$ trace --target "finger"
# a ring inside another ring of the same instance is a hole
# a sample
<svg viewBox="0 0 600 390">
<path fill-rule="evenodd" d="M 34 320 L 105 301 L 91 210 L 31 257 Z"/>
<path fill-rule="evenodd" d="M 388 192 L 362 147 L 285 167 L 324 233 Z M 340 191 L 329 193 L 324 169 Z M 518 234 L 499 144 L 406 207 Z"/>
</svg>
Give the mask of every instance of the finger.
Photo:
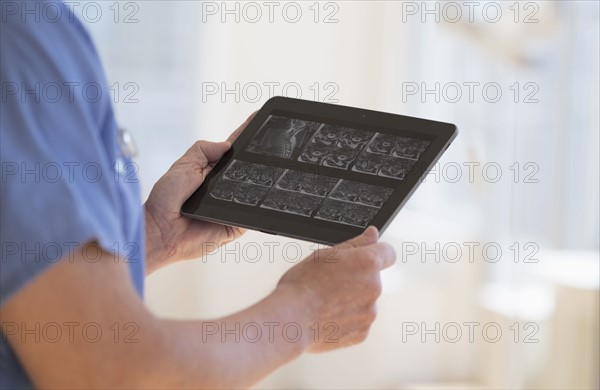
<svg viewBox="0 0 600 390">
<path fill-rule="evenodd" d="M 255 116 L 258 112 L 259 111 L 255 111 L 247 118 L 245 122 L 241 125 L 229 136 L 227 140 L 228 142 L 233 143 L 238 137 L 241 133 Z"/>
<path fill-rule="evenodd" d="M 370 245 L 364 249 L 372 252 L 371 255 L 375 260 L 378 269 L 381 270 L 388 268 L 393 265 L 396 261 L 397 256 L 395 250 L 393 246 L 385 242 L 380 242 Z"/>
<path fill-rule="evenodd" d="M 197 141 L 180 159 L 175 162 L 171 168 L 160 180 L 169 180 L 169 187 L 177 189 L 177 197 L 185 200 L 200 186 L 211 169 L 211 165 L 221 157 L 232 145 L 228 142 L 221 142 Z"/>
<path fill-rule="evenodd" d="M 377 228 L 373 226 L 369 226 L 362 234 L 342 243 L 338 244 L 338 248 L 344 249 L 345 248 L 353 248 L 360 247 L 376 243 L 378 239 L 379 235 Z"/>
<path fill-rule="evenodd" d="M 223 155 L 232 145 L 228 142 L 213 142 L 201 140 L 194 143 L 178 161 L 173 165 L 184 164 L 188 164 L 199 165 L 202 169 L 206 168 L 209 164 L 219 160 Z"/>
<path fill-rule="evenodd" d="M 231 147 L 231 143 L 227 141 L 221 142 L 216 142 L 200 141 L 200 146 L 205 157 L 208 163 L 213 163 L 219 160 Z"/>
</svg>

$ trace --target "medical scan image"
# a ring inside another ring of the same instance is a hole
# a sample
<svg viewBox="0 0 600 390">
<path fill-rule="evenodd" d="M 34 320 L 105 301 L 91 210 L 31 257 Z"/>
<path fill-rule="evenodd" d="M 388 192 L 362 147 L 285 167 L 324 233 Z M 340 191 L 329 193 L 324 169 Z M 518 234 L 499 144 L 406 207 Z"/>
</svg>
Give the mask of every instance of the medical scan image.
<svg viewBox="0 0 600 390">
<path fill-rule="evenodd" d="M 247 206 L 254 206 L 275 211 L 360 227 L 366 227 L 393 193 L 393 189 L 329 176 L 237 160 L 233 160 L 227 167 L 210 192 L 210 196 L 215 199 Z"/>
<path fill-rule="evenodd" d="M 329 198 L 361 204 L 369 206 L 380 207 L 387 201 L 393 192 L 392 189 L 379 186 L 353 182 L 348 180 L 342 180 L 331 194 Z"/>
<path fill-rule="evenodd" d="M 399 180 L 403 180 L 430 144 L 429 141 L 398 136 L 389 134 L 349 128 L 331 125 L 322 125 L 305 145 L 297 159 L 300 162 L 319 165 L 344 170 L 349 170 L 363 174 L 375 175 Z"/>
<path fill-rule="evenodd" d="M 265 164 L 234 159 L 230 162 L 210 192 L 210 196 L 214 199 L 246 206 L 252 206 L 284 213 L 358 227 L 366 227 L 395 192 L 393 188 L 361 182 L 361 176 L 367 175 L 403 181 L 430 144 L 429 141 L 375 131 L 347 127 L 275 115 L 270 115 L 249 142 L 244 151 L 256 155 L 252 160 L 265 160 Z M 289 163 L 266 162 L 267 157 L 290 159 Z M 338 169 L 340 174 L 323 174 L 320 167 Z"/>
<path fill-rule="evenodd" d="M 321 124 L 314 122 L 271 115 L 257 132 L 245 150 L 255 153 L 274 156 L 282 158 L 291 158 L 297 150 L 303 146 L 306 140 L 310 138 Z"/>
<path fill-rule="evenodd" d="M 323 125 L 318 130 L 306 146 L 298 158 L 298 161 L 340 169 L 347 170 L 374 134 L 373 132 L 366 131 L 330 125 Z"/>
<path fill-rule="evenodd" d="M 366 227 L 380 209 L 366 206 L 351 202 L 347 202 L 330 199 L 326 199 L 314 218 L 316 218 L 361 227 Z"/>
</svg>

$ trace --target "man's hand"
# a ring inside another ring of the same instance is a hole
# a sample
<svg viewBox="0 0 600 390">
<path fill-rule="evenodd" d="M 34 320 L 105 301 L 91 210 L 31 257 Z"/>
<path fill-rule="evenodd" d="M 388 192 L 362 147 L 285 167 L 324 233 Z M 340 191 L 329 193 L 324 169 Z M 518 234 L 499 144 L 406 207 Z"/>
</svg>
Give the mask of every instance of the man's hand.
<svg viewBox="0 0 600 390">
<path fill-rule="evenodd" d="M 308 333 L 312 336 L 320 334 L 311 341 L 308 352 L 320 352 L 360 343 L 367 337 L 368 331 L 376 315 L 376 301 L 381 293 L 380 271 L 394 264 L 396 257 L 394 249 L 388 243 L 378 242 L 378 230 L 370 226 L 363 234 L 343 243 L 328 249 L 318 250 L 288 271 L 281 279 L 274 294 L 282 290 L 286 292 L 293 291 L 293 295 L 304 301 L 306 310 L 312 319 Z M 315 326 L 319 327 L 318 334 Z"/>
<path fill-rule="evenodd" d="M 205 141 L 198 141 L 178 160 L 171 167 L 158 181 L 154 186 L 145 205 L 147 274 L 149 274 L 162 267 L 180 260 L 201 257 L 205 254 L 203 249 L 207 248 L 206 242 L 219 246 L 236 239 L 244 233 L 244 229 L 204 221 L 194 220 L 184 217 L 180 213 L 181 206 L 203 182 L 206 176 L 215 164 L 230 147 L 233 142 L 254 116 L 253 114 L 224 142 L 217 143 Z"/>
</svg>

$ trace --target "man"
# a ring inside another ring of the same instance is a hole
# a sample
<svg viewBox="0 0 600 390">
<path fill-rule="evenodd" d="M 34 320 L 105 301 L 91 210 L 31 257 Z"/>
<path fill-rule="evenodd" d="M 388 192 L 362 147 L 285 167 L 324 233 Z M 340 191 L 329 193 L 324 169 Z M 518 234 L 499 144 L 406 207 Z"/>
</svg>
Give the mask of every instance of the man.
<svg viewBox="0 0 600 390">
<path fill-rule="evenodd" d="M 134 180 L 126 180 L 131 160 L 123 138 L 117 129 L 99 59 L 85 29 L 63 3 L 53 3 L 57 17 L 27 20 L 41 3 L 2 1 L 0 40 L 0 74 L 2 82 L 2 105 L 0 114 L 2 175 L 1 200 L 2 261 L 0 265 L 0 312 L 2 328 L 0 347 L 0 388 L 151 388 L 248 387 L 303 352 L 320 352 L 362 342 L 375 316 L 375 302 L 381 291 L 379 271 L 393 264 L 396 255 L 390 245 L 379 243 L 376 229 L 371 227 L 361 235 L 334 248 L 319 250 L 287 272 L 270 295 L 244 311 L 216 320 L 223 330 L 239 329 L 240 324 L 255 324 L 262 337 L 206 337 L 215 333 L 204 321 L 181 321 L 161 319 L 150 313 L 143 303 L 143 276 L 181 260 L 201 257 L 207 242 L 221 245 L 243 235 L 242 229 L 183 218 L 179 211 L 183 202 L 201 183 L 213 164 L 224 154 L 247 123 L 243 124 L 224 142 L 197 141 L 156 184 L 143 207 L 139 204 L 139 190 Z M 322 327 L 333 323 L 336 330 L 335 343 L 327 342 Z M 295 334 L 282 332 L 282 325 L 294 324 Z"/>
</svg>

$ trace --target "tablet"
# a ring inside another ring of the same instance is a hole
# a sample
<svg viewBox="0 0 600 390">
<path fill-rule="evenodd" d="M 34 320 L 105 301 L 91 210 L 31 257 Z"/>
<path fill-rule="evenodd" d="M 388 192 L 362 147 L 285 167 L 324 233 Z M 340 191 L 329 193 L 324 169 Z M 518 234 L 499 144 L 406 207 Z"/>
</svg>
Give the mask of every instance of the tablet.
<svg viewBox="0 0 600 390">
<path fill-rule="evenodd" d="M 457 128 L 452 124 L 350 107 L 282 97 L 276 97 L 267 101 L 208 175 L 202 185 L 184 204 L 181 211 L 184 216 L 330 245 L 336 244 L 358 235 L 369 225 L 375 225 L 382 233 L 419 185 L 425 175 L 457 135 Z"/>
</svg>

